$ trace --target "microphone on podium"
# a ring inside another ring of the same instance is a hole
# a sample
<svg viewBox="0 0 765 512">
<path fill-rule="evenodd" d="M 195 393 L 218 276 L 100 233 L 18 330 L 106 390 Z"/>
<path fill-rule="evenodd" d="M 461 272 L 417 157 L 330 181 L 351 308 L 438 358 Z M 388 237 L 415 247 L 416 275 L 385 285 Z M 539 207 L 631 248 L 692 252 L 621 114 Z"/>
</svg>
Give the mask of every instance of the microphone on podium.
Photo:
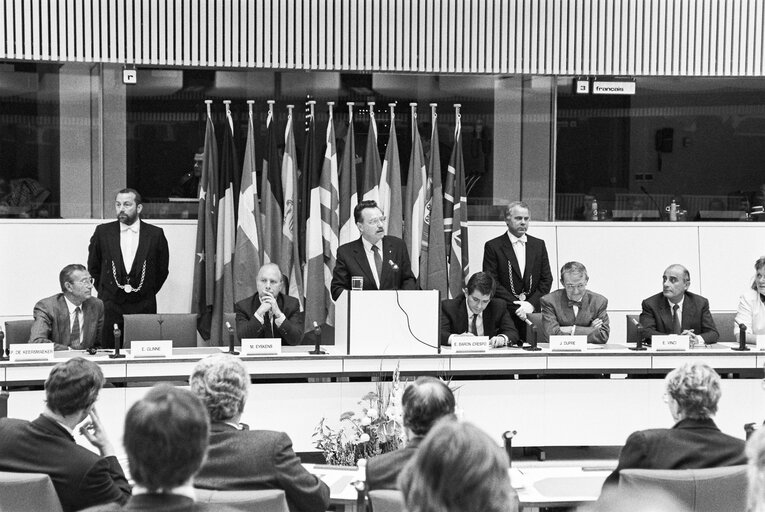
<svg viewBox="0 0 765 512">
<path fill-rule="evenodd" d="M 239 355 L 239 352 L 234 350 L 235 344 L 235 337 L 234 330 L 228 320 L 225 324 L 229 334 L 229 348 L 228 353 L 234 355 Z"/>
<path fill-rule="evenodd" d="M 737 351 L 747 351 L 751 350 L 746 346 L 746 334 L 747 326 L 742 323 L 738 325 L 740 330 L 739 337 L 739 347 L 733 347 L 732 350 Z"/>
<path fill-rule="evenodd" d="M 117 359 L 126 358 L 125 354 L 120 354 L 121 344 L 121 340 L 122 334 L 116 322 L 113 326 L 113 330 L 115 350 L 113 354 L 109 354 L 109 358 L 113 359 Z"/>
<path fill-rule="evenodd" d="M 630 350 L 637 351 L 643 351 L 648 350 L 643 345 L 643 338 L 642 333 L 644 328 L 635 318 L 631 318 L 631 322 L 634 324 L 637 329 L 637 336 L 636 347 L 629 347 Z"/>
<path fill-rule="evenodd" d="M 537 337 L 538 335 L 536 326 L 526 316 L 523 320 L 531 329 L 533 333 L 533 340 L 529 347 L 521 347 L 527 351 L 541 351 L 541 348 L 537 346 Z"/>
<path fill-rule="evenodd" d="M 313 323 L 313 329 L 312 331 L 315 337 L 315 346 L 313 351 L 308 352 L 309 354 L 318 355 L 322 355 L 327 353 L 321 349 L 321 339 L 322 329 L 315 320 Z"/>
</svg>

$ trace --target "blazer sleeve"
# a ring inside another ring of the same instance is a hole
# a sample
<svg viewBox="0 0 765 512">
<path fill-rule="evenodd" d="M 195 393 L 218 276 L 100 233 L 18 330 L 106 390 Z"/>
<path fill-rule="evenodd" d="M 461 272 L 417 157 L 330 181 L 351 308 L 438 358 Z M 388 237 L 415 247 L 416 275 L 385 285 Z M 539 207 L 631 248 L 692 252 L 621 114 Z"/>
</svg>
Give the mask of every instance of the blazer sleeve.
<svg viewBox="0 0 765 512">
<path fill-rule="evenodd" d="M 700 309 L 701 317 L 700 319 L 701 323 L 701 332 L 700 334 L 704 340 L 704 344 L 713 344 L 717 342 L 719 338 L 719 334 L 718 332 L 709 308 L 709 303 L 707 299 L 702 299 L 702 304 Z"/>
<path fill-rule="evenodd" d="M 43 301 L 39 301 L 35 304 L 33 312 L 34 320 L 31 330 L 29 343 L 54 343 L 54 350 L 68 350 L 68 346 L 57 342 L 54 338 L 56 337 L 53 331 L 54 325 L 53 317 L 56 311 L 49 311 L 46 305 Z"/>
<path fill-rule="evenodd" d="M 80 496 L 87 500 L 86 506 L 112 502 L 123 504 L 131 497 L 131 488 L 115 455 L 98 459 L 98 460 L 85 475 L 79 485 Z"/>
<path fill-rule="evenodd" d="M 455 334 L 450 310 L 447 300 L 442 300 L 440 307 L 440 345 L 448 345 L 448 340 L 451 334 Z"/>
<path fill-rule="evenodd" d="M 497 307 L 495 313 L 497 316 L 497 320 L 496 324 L 497 328 L 497 334 L 502 334 L 506 336 L 508 340 L 508 344 L 516 344 L 520 341 L 520 337 L 510 314 L 508 311 L 506 303 L 502 299 L 497 299 Z"/>
<path fill-rule="evenodd" d="M 541 307 L 540 299 L 550 292 L 553 280 L 549 263 L 549 259 L 545 243 L 540 241 L 539 247 L 540 267 L 539 284 L 531 294 L 527 297 L 527 301 L 531 303 L 535 308 L 535 310 L 539 311 Z"/>
<path fill-rule="evenodd" d="M 259 319 L 254 315 L 254 311 L 250 311 L 249 302 L 250 304 L 251 299 L 247 299 L 245 301 L 235 304 L 235 310 L 236 328 L 237 334 L 240 339 L 245 338 L 258 338 L 263 337 L 263 325 Z M 242 304 L 247 302 L 247 306 Z"/>
<path fill-rule="evenodd" d="M 89 242 L 88 253 L 87 267 L 90 274 L 94 279 L 94 287 L 96 290 L 100 290 L 101 273 L 102 255 L 100 230 L 97 226 Z"/>
<path fill-rule="evenodd" d="M 592 320 L 599 318 L 603 321 L 600 327 L 594 328 L 590 326 L 576 326 L 575 334 L 587 334 L 587 343 L 598 344 L 604 344 L 608 341 L 610 330 L 610 324 L 607 309 L 608 302 L 606 298 L 601 299 L 599 298 L 593 303 L 592 314 Z"/>
<path fill-rule="evenodd" d="M 155 292 L 159 292 L 166 280 L 169 274 L 169 252 L 168 243 L 163 230 L 157 227 L 159 235 L 157 253 L 157 272 L 155 286 Z"/>
<path fill-rule="evenodd" d="M 541 311 L 543 318 L 543 325 L 547 339 L 551 335 L 558 335 L 562 333 L 557 315 L 556 306 L 555 308 L 554 299 L 550 296 L 543 296 L 540 300 Z"/>
<path fill-rule="evenodd" d="M 495 297 L 503 300 L 510 305 L 515 299 L 512 295 L 501 283 L 499 272 L 499 263 L 500 257 L 491 241 L 490 241 L 485 243 L 484 248 L 484 255 L 482 267 L 483 271 L 491 274 L 495 281 L 496 286 L 495 293 Z M 503 258 L 505 267 L 507 264 L 507 260 Z"/>
<path fill-rule="evenodd" d="M 642 330 L 644 339 L 649 339 L 654 335 L 659 335 L 663 334 L 657 327 L 657 315 L 659 314 L 648 299 L 642 301 L 641 306 L 642 310 L 639 318 L 639 322 L 643 328 Z"/>
<path fill-rule="evenodd" d="M 299 302 L 296 307 L 292 306 L 288 307 L 286 303 L 283 311 L 285 318 L 281 325 L 277 327 L 283 342 L 293 346 L 299 344 L 303 334 L 303 316 L 299 309 Z"/>
<path fill-rule="evenodd" d="M 337 300 L 343 290 L 350 290 L 350 277 L 348 272 L 346 258 L 347 258 L 346 251 L 341 248 L 338 251 L 335 267 L 333 273 L 331 284 L 331 293 L 333 301 Z"/>
<path fill-rule="evenodd" d="M 603 488 L 618 485 L 619 479 L 619 474 L 622 469 L 640 468 L 644 467 L 644 462 L 646 458 L 646 440 L 645 435 L 640 431 L 631 433 L 621 451 L 616 469 L 606 478 Z"/>
<path fill-rule="evenodd" d="M 316 476 L 308 472 L 302 465 L 300 460 L 293 450 L 291 440 L 286 433 L 281 433 L 274 446 L 273 458 L 279 487 L 284 489 L 290 510 L 299 510 L 303 512 L 324 512 L 329 505 L 330 493 L 328 486 Z"/>
</svg>

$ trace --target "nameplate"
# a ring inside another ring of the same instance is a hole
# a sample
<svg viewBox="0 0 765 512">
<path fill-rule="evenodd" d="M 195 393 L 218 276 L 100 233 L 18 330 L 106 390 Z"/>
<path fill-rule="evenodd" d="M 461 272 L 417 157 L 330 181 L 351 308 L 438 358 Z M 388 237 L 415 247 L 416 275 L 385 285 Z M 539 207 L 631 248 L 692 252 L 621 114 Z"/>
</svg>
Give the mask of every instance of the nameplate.
<svg viewBox="0 0 765 512">
<path fill-rule="evenodd" d="M 281 338 L 245 338 L 241 340 L 241 355 L 277 355 L 281 353 Z"/>
<path fill-rule="evenodd" d="M 652 348 L 656 351 L 688 351 L 690 347 L 690 335 L 680 335 L 675 334 L 671 335 L 652 335 Z"/>
<path fill-rule="evenodd" d="M 765 334 L 760 334 L 756 335 L 756 349 L 761 351 L 765 349 Z"/>
<path fill-rule="evenodd" d="M 167 358 L 172 356 L 172 340 L 147 340 L 143 341 L 132 341 L 130 351 L 131 355 L 135 358 Z"/>
<path fill-rule="evenodd" d="M 489 336 L 456 336 L 452 338 L 452 351 L 456 353 L 477 352 L 487 352 L 489 348 Z"/>
<path fill-rule="evenodd" d="M 551 351 L 586 351 L 587 347 L 587 335 L 551 335 L 549 342 Z"/>
<path fill-rule="evenodd" d="M 9 359 L 11 362 L 18 361 L 50 361 L 54 360 L 54 343 L 34 343 L 28 344 L 9 344 Z"/>
</svg>

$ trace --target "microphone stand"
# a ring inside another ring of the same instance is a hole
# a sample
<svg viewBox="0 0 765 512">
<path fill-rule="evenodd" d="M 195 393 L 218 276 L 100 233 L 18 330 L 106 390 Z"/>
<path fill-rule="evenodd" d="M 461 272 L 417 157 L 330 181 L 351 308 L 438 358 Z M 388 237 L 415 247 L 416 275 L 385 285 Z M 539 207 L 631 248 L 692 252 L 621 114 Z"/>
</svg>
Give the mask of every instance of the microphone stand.
<svg viewBox="0 0 765 512">
<path fill-rule="evenodd" d="M 231 326 L 229 322 L 226 322 L 226 326 L 229 334 L 229 348 L 228 353 L 232 355 L 238 355 L 241 353 L 235 350 L 235 337 L 234 330 Z"/>
<path fill-rule="evenodd" d="M 160 317 L 158 317 L 157 320 L 159 327 L 159 338 L 160 340 L 164 340 L 162 331 L 162 327 L 164 320 Z"/>
<path fill-rule="evenodd" d="M 638 351 L 644 351 L 648 349 L 643 346 L 643 328 L 641 324 L 633 319 L 632 320 L 637 329 L 637 339 L 635 347 L 629 347 L 628 346 L 629 350 Z"/>
<path fill-rule="evenodd" d="M 641 185 L 640 188 L 643 193 L 650 199 L 654 206 L 656 208 L 659 215 L 659 221 L 663 221 L 663 212 L 661 208 L 651 194 L 647 191 L 645 187 Z"/>
<path fill-rule="evenodd" d="M 538 334 L 536 326 L 526 318 L 525 322 L 531 327 L 533 334 L 534 332 L 533 341 L 529 347 L 522 347 L 523 350 L 530 351 L 541 351 L 541 348 L 537 346 L 537 342 Z"/>
<path fill-rule="evenodd" d="M 9 359 L 9 350 L 6 349 L 4 342 L 5 333 L 1 330 L 0 331 L 0 361 L 4 361 Z"/>
<path fill-rule="evenodd" d="M 732 347 L 732 350 L 737 351 L 751 351 L 746 345 L 746 333 L 747 327 L 743 323 L 739 325 L 740 330 L 739 339 L 739 347 Z"/>
<path fill-rule="evenodd" d="M 118 326 L 115 322 L 114 327 L 114 332 L 113 330 L 115 345 L 115 350 L 113 354 L 109 354 L 109 358 L 113 359 L 117 359 L 126 358 L 125 354 L 120 354 L 121 342 L 121 332 L 118 327 Z"/>
<path fill-rule="evenodd" d="M 308 353 L 314 355 L 325 355 L 327 352 L 321 349 L 321 337 L 322 331 L 320 327 L 315 320 L 313 323 L 314 325 L 313 333 L 316 339 L 315 342 L 315 346 L 313 351 L 309 351 Z"/>
</svg>

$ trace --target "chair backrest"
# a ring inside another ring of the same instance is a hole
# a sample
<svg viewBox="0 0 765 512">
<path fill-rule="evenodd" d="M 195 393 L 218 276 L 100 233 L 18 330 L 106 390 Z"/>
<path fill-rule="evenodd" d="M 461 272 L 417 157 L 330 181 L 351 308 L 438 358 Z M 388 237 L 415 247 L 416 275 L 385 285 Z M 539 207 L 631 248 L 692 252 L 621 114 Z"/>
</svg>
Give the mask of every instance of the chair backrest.
<svg viewBox="0 0 765 512">
<path fill-rule="evenodd" d="M 405 508 L 404 498 L 402 492 L 398 490 L 372 490 L 368 492 L 369 501 L 373 512 L 403 512 Z"/>
<path fill-rule="evenodd" d="M 527 325 L 526 332 L 526 342 L 531 344 L 535 341 L 538 343 L 547 343 L 549 340 L 544 329 L 542 313 L 531 313 L 526 317 L 532 322 L 534 329 L 531 326 Z"/>
<path fill-rule="evenodd" d="M 0 510 L 19 512 L 37 512 L 41 511 L 62 512 L 62 507 L 50 478 L 47 474 L 35 473 L 24 473 L 0 472 Z"/>
<path fill-rule="evenodd" d="M 673 470 L 627 469 L 620 471 L 619 490 L 650 498 L 651 490 L 665 491 L 689 508 L 692 512 L 746 512 L 747 478 L 745 465 L 718 468 Z"/>
<path fill-rule="evenodd" d="M 723 342 L 734 343 L 738 341 L 734 332 L 734 321 L 736 314 L 735 312 L 724 312 L 720 313 L 712 313 L 712 317 L 719 334 L 718 342 Z M 627 336 L 625 341 L 632 342 L 637 342 L 637 329 L 631 319 L 639 320 L 639 314 L 628 314 L 626 317 Z"/>
<path fill-rule="evenodd" d="M 26 319 L 22 320 L 5 321 L 5 345 L 11 344 L 28 343 L 31 333 L 31 331 L 34 321 L 33 319 Z"/>
<path fill-rule="evenodd" d="M 198 502 L 206 503 L 225 504 L 230 508 L 245 511 L 270 512 L 289 512 L 285 492 L 279 489 L 253 490 L 231 490 L 223 491 L 213 490 L 195 489 L 196 498 Z"/>
<path fill-rule="evenodd" d="M 154 340 L 173 340 L 173 347 L 197 347 L 197 314 L 133 314 L 124 316 L 123 348 L 130 348 L 131 341 Z"/>
</svg>

